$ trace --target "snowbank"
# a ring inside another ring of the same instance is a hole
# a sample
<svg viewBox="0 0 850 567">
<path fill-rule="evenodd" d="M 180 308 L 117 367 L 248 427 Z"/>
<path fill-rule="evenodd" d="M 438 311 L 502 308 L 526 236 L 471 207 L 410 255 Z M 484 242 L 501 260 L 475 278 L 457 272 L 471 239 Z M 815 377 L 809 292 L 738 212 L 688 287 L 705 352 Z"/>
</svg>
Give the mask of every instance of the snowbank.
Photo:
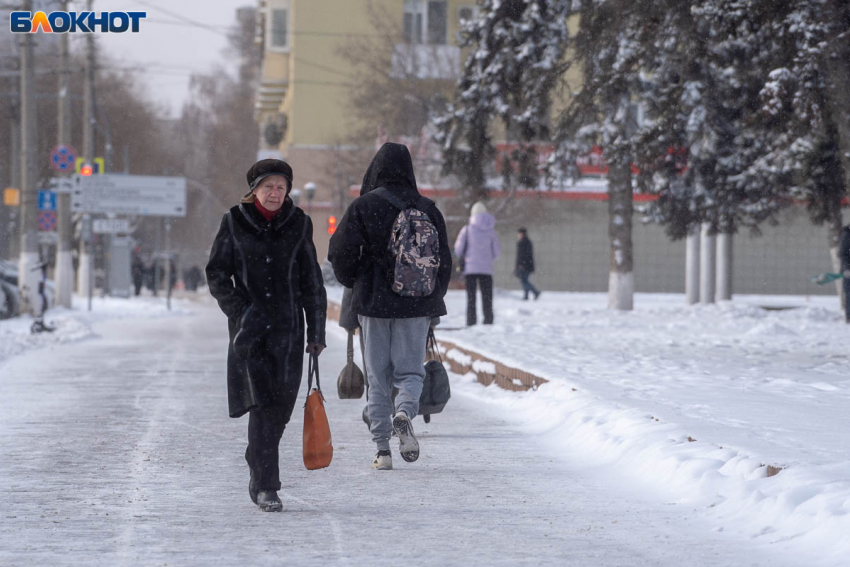
<svg viewBox="0 0 850 567">
<path fill-rule="evenodd" d="M 165 298 L 135 297 L 130 299 L 110 298 L 94 298 L 91 312 L 87 311 L 88 304 L 85 298 L 74 296 L 72 309 L 52 308 L 47 313 L 44 321 L 57 329 L 51 333 L 30 334 L 30 328 L 33 321 L 31 317 L 25 316 L 0 321 L 0 362 L 27 350 L 78 341 L 96 336 L 92 328 L 96 322 L 113 319 L 171 317 L 188 315 L 192 312 L 191 301 L 182 299 L 172 299 L 172 310 L 168 311 Z"/>
</svg>

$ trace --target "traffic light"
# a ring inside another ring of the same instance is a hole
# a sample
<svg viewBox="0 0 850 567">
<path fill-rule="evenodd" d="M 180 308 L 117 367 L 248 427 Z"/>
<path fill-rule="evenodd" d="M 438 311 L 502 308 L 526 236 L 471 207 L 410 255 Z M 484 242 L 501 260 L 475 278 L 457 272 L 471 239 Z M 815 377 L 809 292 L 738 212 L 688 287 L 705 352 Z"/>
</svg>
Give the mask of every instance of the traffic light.
<svg viewBox="0 0 850 567">
<path fill-rule="evenodd" d="M 81 167 L 80 171 L 80 175 L 83 176 L 91 176 L 93 173 L 93 166 L 90 164 L 85 164 Z"/>
<path fill-rule="evenodd" d="M 329 235 L 333 235 L 335 233 L 337 226 L 337 219 L 335 216 L 332 216 L 328 217 L 328 226 L 327 230 Z"/>
</svg>

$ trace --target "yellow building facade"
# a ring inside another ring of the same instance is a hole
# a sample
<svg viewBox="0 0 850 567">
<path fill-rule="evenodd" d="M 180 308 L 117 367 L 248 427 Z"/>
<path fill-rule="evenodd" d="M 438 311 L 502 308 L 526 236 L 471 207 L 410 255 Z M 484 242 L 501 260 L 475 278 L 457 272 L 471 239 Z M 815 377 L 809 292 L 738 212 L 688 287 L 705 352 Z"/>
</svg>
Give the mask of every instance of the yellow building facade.
<svg viewBox="0 0 850 567">
<path fill-rule="evenodd" d="M 321 257 L 327 250 L 327 218 L 341 215 L 349 185 L 359 180 L 369 163 L 363 163 L 359 175 L 350 170 L 343 174 L 340 165 L 340 153 L 352 150 L 345 145 L 351 134 L 350 83 L 354 71 L 341 52 L 352 38 L 387 42 L 380 31 L 387 22 L 397 24 L 398 38 L 396 48 L 418 55 L 420 48 L 423 61 L 437 52 L 441 65 L 431 70 L 426 62 L 422 64 L 421 76 L 426 79 L 437 73 L 441 79 L 454 79 L 459 75 L 462 60 L 457 41 L 462 20 L 473 17 L 477 11 L 474 0 L 260 0 L 258 5 L 257 40 L 263 47 L 262 68 L 255 109 L 260 141 L 259 157 L 277 157 L 287 160 L 294 168 L 294 188 L 299 189 L 299 206 L 313 214 L 317 247 Z M 308 201 L 306 187 L 316 187 L 312 200 Z M 391 60 L 396 64 L 394 52 Z"/>
</svg>

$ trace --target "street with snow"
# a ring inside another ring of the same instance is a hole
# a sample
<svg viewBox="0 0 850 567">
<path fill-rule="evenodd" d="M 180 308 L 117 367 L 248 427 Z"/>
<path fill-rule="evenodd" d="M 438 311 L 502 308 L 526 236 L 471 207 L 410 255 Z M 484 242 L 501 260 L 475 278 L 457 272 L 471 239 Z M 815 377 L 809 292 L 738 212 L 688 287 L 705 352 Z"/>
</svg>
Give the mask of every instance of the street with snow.
<svg viewBox="0 0 850 567">
<path fill-rule="evenodd" d="M 523 302 L 509 291 L 496 294 L 496 325 L 462 329 L 464 296 L 451 292 L 439 338 L 550 380 L 535 391 L 517 393 L 479 385 L 472 375 L 452 377 L 453 398 L 429 424 L 413 421 L 423 449 L 420 461 L 408 465 L 395 454 L 394 471 L 371 471 L 374 446 L 360 415 L 365 400 L 338 400 L 334 381 L 345 361 L 345 333 L 330 321 L 321 370 L 336 453 L 330 469 L 308 472 L 301 462 L 301 401 L 281 443 L 282 514 L 262 514 L 247 497 L 248 469 L 243 457 L 248 419 L 228 419 L 225 381 L 226 321 L 208 296 L 176 301 L 172 312 L 152 298 L 96 300 L 93 312 L 56 310 L 47 316 L 60 327 L 55 334 L 30 337 L 26 319 L 0 322 L 0 565 L 352 565 L 402 562 L 415 565 L 754 566 L 845 565 L 850 561 L 850 452 L 845 438 L 848 395 L 846 329 L 834 299 L 743 297 L 713 306 L 686 308 L 680 295 L 637 295 L 634 313 L 607 312 L 603 294 L 545 294 L 539 302 Z M 330 299 L 339 298 L 340 288 L 329 288 Z M 768 478 L 767 464 L 782 470 Z"/>
</svg>

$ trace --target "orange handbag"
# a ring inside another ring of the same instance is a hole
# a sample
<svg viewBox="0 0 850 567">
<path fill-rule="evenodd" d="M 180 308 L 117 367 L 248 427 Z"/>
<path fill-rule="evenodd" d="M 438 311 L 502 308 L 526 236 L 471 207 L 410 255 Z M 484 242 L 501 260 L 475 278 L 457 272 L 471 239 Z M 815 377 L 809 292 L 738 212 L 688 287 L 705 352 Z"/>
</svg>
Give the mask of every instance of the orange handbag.
<svg viewBox="0 0 850 567">
<path fill-rule="evenodd" d="M 305 466 L 308 470 L 315 470 L 328 467 L 332 461 L 333 455 L 332 437 L 324 405 L 324 397 L 322 393 L 319 378 L 318 356 L 311 353 L 308 365 L 308 395 L 305 405 L 303 436 L 303 459 Z M 314 373 L 316 378 L 316 389 L 312 387 Z"/>
</svg>

